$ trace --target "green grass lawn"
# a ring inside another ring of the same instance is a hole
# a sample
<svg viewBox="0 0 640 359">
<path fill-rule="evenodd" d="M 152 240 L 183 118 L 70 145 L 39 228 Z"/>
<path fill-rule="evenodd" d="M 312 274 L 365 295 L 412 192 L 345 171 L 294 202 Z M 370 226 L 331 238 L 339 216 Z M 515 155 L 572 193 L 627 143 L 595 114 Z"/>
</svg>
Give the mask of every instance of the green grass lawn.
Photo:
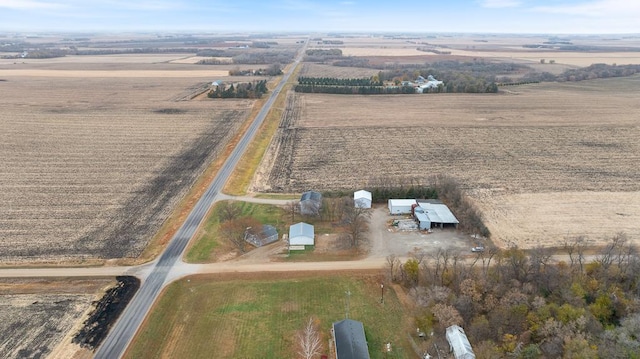
<svg viewBox="0 0 640 359">
<path fill-rule="evenodd" d="M 217 234 L 219 223 L 219 211 L 221 202 L 217 202 L 211 210 L 209 214 L 196 237 L 194 244 L 189 248 L 185 256 L 184 261 L 191 263 L 202 263 L 215 261 L 214 252 L 224 239 L 220 239 Z M 241 216 L 250 216 L 265 224 L 275 225 L 281 237 L 284 230 L 288 231 L 288 227 L 284 223 L 283 217 L 285 213 L 283 209 L 273 205 L 244 202 L 234 202 L 241 209 Z"/>
<path fill-rule="evenodd" d="M 202 276 L 185 278 L 168 286 L 130 347 L 125 358 L 285 358 L 296 358 L 296 332 L 301 329 L 308 318 L 313 317 L 319 324 L 323 341 L 323 352 L 328 354 L 331 324 L 345 318 L 347 292 L 349 292 L 349 318 L 363 322 L 369 347 L 371 358 L 410 358 L 414 357 L 407 339 L 407 329 L 405 325 L 407 316 L 393 290 L 385 290 L 385 304 L 380 304 L 381 294 L 378 277 L 362 277 L 354 278 L 331 275 L 319 278 L 307 278 L 218 281 L 211 277 Z M 382 349 L 385 342 L 392 342 L 394 351 L 383 356 Z"/>
</svg>

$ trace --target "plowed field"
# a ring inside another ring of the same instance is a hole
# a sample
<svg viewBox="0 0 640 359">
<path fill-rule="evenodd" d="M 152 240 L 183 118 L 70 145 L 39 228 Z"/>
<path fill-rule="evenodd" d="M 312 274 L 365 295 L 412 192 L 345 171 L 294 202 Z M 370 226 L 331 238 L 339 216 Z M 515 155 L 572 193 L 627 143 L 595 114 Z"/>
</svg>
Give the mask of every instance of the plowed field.
<svg viewBox="0 0 640 359">
<path fill-rule="evenodd" d="M 353 189 L 366 186 L 372 178 L 415 178 L 426 180 L 432 174 L 446 174 L 457 178 L 473 193 L 490 190 L 493 194 L 550 193 L 579 192 L 582 202 L 589 203 L 589 191 L 629 193 L 640 191 L 640 172 L 636 169 L 640 160 L 640 102 L 640 77 L 565 84 L 543 84 L 510 88 L 508 93 L 488 95 L 342 96 L 338 95 L 298 94 L 290 98 L 279 132 L 272 145 L 275 160 L 263 163 L 268 180 L 255 184 L 254 189 L 266 191 L 299 192 L 306 190 Z M 575 212 L 566 214 L 548 213 L 554 220 L 548 222 L 542 214 L 530 219 L 542 228 L 546 222 L 556 223 L 550 231 L 539 231 L 554 243 L 568 233 L 561 225 L 563 218 L 577 222 L 585 232 L 572 234 L 592 234 L 598 239 L 612 235 L 611 229 L 616 228 L 640 235 L 639 225 L 626 226 L 606 225 L 607 231 L 592 231 L 595 223 L 618 217 L 614 213 L 625 213 L 635 219 L 640 211 L 634 204 L 611 200 L 601 205 L 593 204 L 594 215 L 579 214 L 585 206 L 575 206 Z M 492 225 L 493 234 L 504 241 L 519 242 L 519 233 L 511 231 L 501 239 L 501 226 Z M 501 202 L 484 202 L 485 214 L 504 213 Z M 512 219 L 507 215 L 495 220 L 507 227 Z M 535 243 L 527 229 L 530 247 Z M 548 200 L 553 202 L 555 195 L 549 195 Z M 487 218 L 488 223 L 494 223 L 494 218 Z"/>
<path fill-rule="evenodd" d="M 202 88 L 202 81 L 191 78 L 97 78 L 22 76 L 10 75 L 0 82 L 0 108 L 0 204 L 0 262 L 47 261 L 74 260 L 86 258 L 116 258 L 137 256 L 196 178 L 236 133 L 252 104 L 249 100 L 213 101 L 185 101 Z"/>
</svg>

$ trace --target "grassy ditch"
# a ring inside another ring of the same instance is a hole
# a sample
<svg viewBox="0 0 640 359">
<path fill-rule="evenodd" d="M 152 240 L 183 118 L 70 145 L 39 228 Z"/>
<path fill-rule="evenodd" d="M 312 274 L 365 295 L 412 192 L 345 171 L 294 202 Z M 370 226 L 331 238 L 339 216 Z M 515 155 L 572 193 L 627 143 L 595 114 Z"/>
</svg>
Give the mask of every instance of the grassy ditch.
<svg viewBox="0 0 640 359">
<path fill-rule="evenodd" d="M 219 220 L 222 207 L 222 202 L 216 202 L 201 227 L 192 244 L 188 249 L 184 259 L 188 263 L 196 263 L 215 262 L 218 251 L 228 246 L 218 235 Z M 274 205 L 232 201 L 239 209 L 239 216 L 250 216 L 264 224 L 274 225 L 280 234 L 285 228 L 283 218 L 284 214 L 284 210 Z"/>
<path fill-rule="evenodd" d="M 333 274 L 323 277 L 307 278 L 291 273 L 257 275 L 261 279 L 238 279 L 227 281 L 216 281 L 215 277 L 207 276 L 190 277 L 171 284 L 164 292 L 127 352 L 124 358 L 156 358 L 161 357 L 194 358 L 209 358 L 213 354 L 217 358 L 296 358 L 297 345 L 296 334 L 310 317 L 316 322 L 322 337 L 323 353 L 329 354 L 328 344 L 332 323 L 345 318 L 348 296 L 349 302 L 349 318 L 363 322 L 371 358 L 410 358 L 414 356 L 407 340 L 409 318 L 393 290 L 386 290 L 381 304 L 380 278 L 376 276 L 354 275 L 349 276 Z M 394 350 L 385 356 L 382 349 L 385 342 L 391 342 Z"/>
<path fill-rule="evenodd" d="M 277 131 L 285 106 L 287 92 L 293 85 L 301 68 L 299 65 L 294 71 L 288 82 L 284 86 L 269 113 L 266 117 L 260 128 L 227 182 L 223 190 L 224 193 L 237 196 L 246 195 L 248 187 L 264 155 L 268 148 L 272 138 Z"/>
</svg>

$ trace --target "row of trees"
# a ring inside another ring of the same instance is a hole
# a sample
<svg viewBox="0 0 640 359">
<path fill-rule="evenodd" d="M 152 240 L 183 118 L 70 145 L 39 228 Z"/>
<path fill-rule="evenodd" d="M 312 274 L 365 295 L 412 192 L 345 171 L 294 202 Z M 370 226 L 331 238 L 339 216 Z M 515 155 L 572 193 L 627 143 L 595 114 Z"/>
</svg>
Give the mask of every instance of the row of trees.
<svg viewBox="0 0 640 359">
<path fill-rule="evenodd" d="M 396 86 L 392 87 L 376 86 L 325 86 L 303 85 L 297 85 L 293 88 L 296 92 L 305 93 L 323 93 L 334 94 L 357 95 L 395 94 L 412 94 L 416 93 L 415 87 L 407 86 Z"/>
<path fill-rule="evenodd" d="M 282 65 L 278 63 L 270 65 L 267 69 L 261 68 L 256 70 L 248 69 L 241 69 L 238 67 L 232 68 L 234 69 L 229 70 L 229 76 L 245 76 L 249 75 L 254 76 L 277 76 L 282 74 Z"/>
<path fill-rule="evenodd" d="M 226 60 L 215 59 L 219 57 L 228 58 L 235 64 L 249 64 L 253 65 L 260 64 L 284 64 L 292 62 L 295 56 L 295 52 L 289 51 L 269 51 L 227 50 L 209 50 L 199 51 L 196 55 L 206 57 L 213 57 L 211 58 L 198 61 L 197 64 L 204 65 L 212 65 L 225 64 L 230 61 Z"/>
<path fill-rule="evenodd" d="M 369 78 L 343 78 L 321 77 L 302 77 L 302 76 L 298 78 L 298 84 L 302 85 L 321 86 L 383 86 L 383 81 L 375 80 L 373 77 Z"/>
<path fill-rule="evenodd" d="M 264 94 L 268 92 L 268 89 L 266 85 L 267 81 L 265 80 L 249 83 L 244 83 L 233 85 L 233 84 L 225 88 L 223 86 L 219 86 L 209 91 L 208 96 L 210 98 L 260 98 Z"/>
<path fill-rule="evenodd" d="M 640 351 L 640 278 L 637 274 L 640 270 L 640 256 L 625 234 L 619 233 L 594 255 L 587 256 L 587 241 L 582 237 L 565 240 L 564 247 L 568 260 L 555 261 L 549 248 L 536 248 L 527 252 L 514 247 L 503 250 L 489 248 L 470 260 L 455 251 L 441 250 L 429 255 L 418 253 L 402 264 L 396 257 L 387 257 L 387 273 L 389 279 L 403 284 L 416 302 L 416 324 L 424 332 L 443 333 L 445 328 L 455 324 L 463 327 L 478 358 L 637 358 Z"/>
</svg>

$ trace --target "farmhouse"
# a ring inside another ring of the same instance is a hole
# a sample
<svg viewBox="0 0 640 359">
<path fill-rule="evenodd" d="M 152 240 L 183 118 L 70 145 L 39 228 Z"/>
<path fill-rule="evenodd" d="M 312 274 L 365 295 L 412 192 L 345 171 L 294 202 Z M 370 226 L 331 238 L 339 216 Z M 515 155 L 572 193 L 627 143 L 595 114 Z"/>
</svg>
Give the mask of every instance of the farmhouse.
<svg viewBox="0 0 640 359">
<path fill-rule="evenodd" d="M 455 359 L 475 359 L 476 357 L 474 353 L 466 335 L 461 327 L 456 325 L 452 325 L 446 329 L 446 338 L 450 345 L 450 349 L 454 354 Z"/>
<path fill-rule="evenodd" d="M 278 240 L 278 234 L 277 230 L 274 226 L 268 225 L 264 225 L 259 233 L 248 233 L 245 237 L 245 241 L 255 246 L 256 247 L 260 247 L 274 242 Z"/>
<path fill-rule="evenodd" d="M 314 245 L 314 226 L 303 222 L 298 223 L 290 226 L 289 231 L 289 246 L 299 246 Z"/>
<path fill-rule="evenodd" d="M 457 228 L 459 222 L 447 206 L 438 200 L 420 200 L 417 204 L 413 211 L 416 219 L 419 223 L 419 226 L 422 230 L 424 225 L 426 229 L 431 228 L 432 225 L 438 226 L 442 228 L 446 225 L 452 225 Z"/>
<path fill-rule="evenodd" d="M 332 333 L 336 351 L 336 359 L 368 359 L 370 358 L 366 339 L 364 331 L 364 327 L 361 322 L 350 319 L 345 319 L 341 321 L 333 323 Z"/>
<path fill-rule="evenodd" d="M 301 215 L 317 216 L 321 208 L 322 201 L 322 197 L 321 193 L 313 191 L 307 191 L 302 194 L 299 205 Z"/>
<path fill-rule="evenodd" d="M 388 206 L 389 210 L 392 215 L 403 214 L 412 214 L 412 206 L 417 204 L 416 200 L 412 199 L 388 199 Z"/>
<path fill-rule="evenodd" d="M 360 190 L 355 192 L 354 193 L 354 204 L 356 208 L 371 208 L 372 198 L 372 193 L 365 190 Z"/>
</svg>

